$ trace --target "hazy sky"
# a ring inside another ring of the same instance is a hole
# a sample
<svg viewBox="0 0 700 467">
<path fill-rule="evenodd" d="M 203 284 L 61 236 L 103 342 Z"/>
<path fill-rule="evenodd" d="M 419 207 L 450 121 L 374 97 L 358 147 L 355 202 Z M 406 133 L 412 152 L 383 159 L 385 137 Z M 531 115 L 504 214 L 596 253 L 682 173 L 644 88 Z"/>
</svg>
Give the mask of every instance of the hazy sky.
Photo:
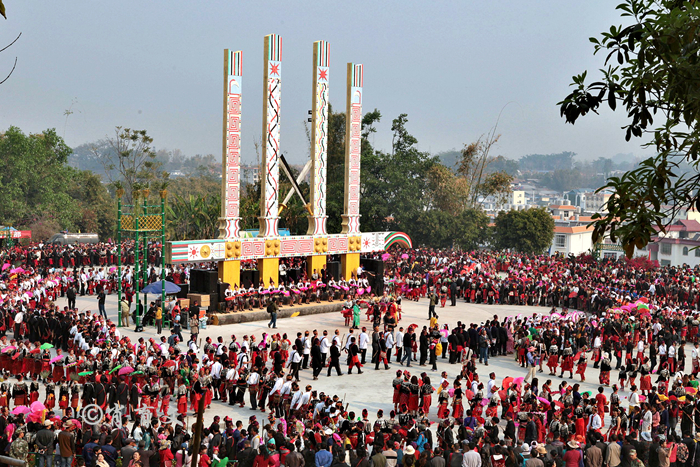
<svg viewBox="0 0 700 467">
<path fill-rule="evenodd" d="M 221 156 L 223 48 L 243 50 L 243 161 L 255 161 L 253 141 L 261 136 L 263 36 L 275 32 L 283 37 L 282 113 L 281 146 L 294 163 L 309 158 L 303 123 L 311 106 L 312 42 L 325 39 L 331 43 L 330 100 L 336 109 L 345 109 L 346 62 L 364 63 L 364 110 L 380 109 L 383 117 L 374 141 L 379 148 L 390 149 L 392 118 L 407 112 L 410 132 L 418 138 L 421 150 L 437 152 L 459 147 L 491 129 L 505 104 L 498 131 L 502 134 L 496 153 L 513 158 L 532 153 L 577 152 L 581 158 L 612 157 L 618 153 L 647 154 L 637 144 L 624 143 L 623 117 L 606 110 L 573 126 L 564 123 L 555 104 L 567 94 L 572 74 L 599 68 L 603 57 L 594 57 L 588 38 L 621 22 L 610 0 L 564 1 L 560 0 L 446 1 L 234 1 L 124 0 L 118 1 L 72 0 L 66 2 L 5 0 L 9 20 L 0 19 L 0 43 L 6 44 L 22 31 L 20 41 L 0 55 L 0 75 L 5 76 L 18 56 L 17 70 L 0 89 L 0 130 L 13 125 L 32 133 L 54 126 L 72 147 L 111 135 L 116 125 L 149 130 L 158 149 L 180 149 L 187 155 L 212 153 Z M 74 113 L 66 119 L 64 112 L 72 106 Z"/>
</svg>

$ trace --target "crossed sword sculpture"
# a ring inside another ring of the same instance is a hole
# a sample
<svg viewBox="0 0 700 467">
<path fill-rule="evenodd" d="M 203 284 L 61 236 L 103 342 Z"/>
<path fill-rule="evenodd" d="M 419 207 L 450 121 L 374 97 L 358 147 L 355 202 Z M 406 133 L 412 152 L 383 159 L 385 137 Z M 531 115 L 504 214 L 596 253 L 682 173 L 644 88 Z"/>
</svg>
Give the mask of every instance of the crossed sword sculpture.
<svg viewBox="0 0 700 467">
<path fill-rule="evenodd" d="M 295 180 L 291 173 L 291 170 L 284 156 L 285 155 L 280 155 L 281 167 L 287 176 L 291 183 L 292 187 L 287 194 L 284 200 L 280 205 L 278 215 L 279 216 L 287 206 L 293 195 L 296 192 L 304 205 L 305 209 L 313 216 L 313 211 L 311 205 L 305 201 L 304 197 L 300 189 L 299 184 L 307 175 L 311 167 L 311 160 L 307 161 L 307 162 Z"/>
</svg>

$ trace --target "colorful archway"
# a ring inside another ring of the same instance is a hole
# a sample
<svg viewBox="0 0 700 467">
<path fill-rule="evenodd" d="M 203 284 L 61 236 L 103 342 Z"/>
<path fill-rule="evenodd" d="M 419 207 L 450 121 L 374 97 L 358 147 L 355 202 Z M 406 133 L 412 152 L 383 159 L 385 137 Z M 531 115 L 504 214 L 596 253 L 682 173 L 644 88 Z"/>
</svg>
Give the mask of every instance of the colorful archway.
<svg viewBox="0 0 700 467">
<path fill-rule="evenodd" d="M 402 232 L 390 232 L 387 236 L 385 240 L 385 251 L 395 244 L 397 244 L 406 248 L 412 248 L 412 242 L 409 236 Z"/>
</svg>

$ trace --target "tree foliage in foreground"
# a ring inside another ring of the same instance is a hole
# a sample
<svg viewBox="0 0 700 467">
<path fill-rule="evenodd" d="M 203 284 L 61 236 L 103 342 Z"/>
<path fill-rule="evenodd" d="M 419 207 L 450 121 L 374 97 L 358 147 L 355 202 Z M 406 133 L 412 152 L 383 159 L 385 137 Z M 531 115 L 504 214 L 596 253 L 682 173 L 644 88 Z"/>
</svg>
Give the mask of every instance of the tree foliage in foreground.
<svg viewBox="0 0 700 467">
<path fill-rule="evenodd" d="M 107 191 L 100 179 L 90 172 L 77 170 L 68 166 L 66 162 L 71 150 L 53 128 L 37 134 L 24 134 L 18 127 L 10 127 L 0 138 L 0 224 L 32 230 L 34 239 L 43 240 L 60 229 L 98 232 L 103 238 L 114 235 L 115 210 Z"/>
<path fill-rule="evenodd" d="M 495 226 L 493 230 L 493 243 L 495 248 L 499 250 L 508 249 L 524 253 L 539 254 L 544 253 L 551 246 L 554 235 L 554 221 L 549 211 L 545 208 L 503 211 L 498 214 L 495 220 Z"/>
<path fill-rule="evenodd" d="M 608 215 L 595 215 L 594 241 L 600 241 L 608 231 L 612 240 L 621 242 L 628 257 L 632 256 L 635 247 L 640 248 L 646 245 L 659 229 L 664 232 L 669 221 L 686 209 L 700 209 L 700 174 L 698 165 L 700 153 L 700 39 L 700 2 L 669 0 L 625 0 L 617 7 L 626 26 L 612 26 L 598 37 L 591 38 L 595 54 L 605 55 L 604 66 L 595 82 L 588 83 L 586 72 L 573 77 L 573 91 L 559 104 L 561 113 L 568 123 L 574 124 L 579 118 L 592 112 L 597 114 L 601 107 L 607 105 L 613 112 L 619 107 L 627 114 L 626 124 L 622 127 L 625 139 L 640 138 L 645 146 L 655 149 L 658 155 L 643 162 L 636 168 L 619 177 L 611 177 L 604 188 L 613 192 L 607 205 Z M 683 172 L 680 165 L 685 162 L 691 166 L 690 172 Z"/>
</svg>

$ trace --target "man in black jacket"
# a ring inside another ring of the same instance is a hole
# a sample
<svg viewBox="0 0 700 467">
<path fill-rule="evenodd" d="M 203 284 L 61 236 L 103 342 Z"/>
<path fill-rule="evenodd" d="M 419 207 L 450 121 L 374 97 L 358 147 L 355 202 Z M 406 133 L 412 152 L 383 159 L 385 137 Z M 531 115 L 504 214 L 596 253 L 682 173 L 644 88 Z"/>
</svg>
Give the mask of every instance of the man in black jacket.
<svg viewBox="0 0 700 467">
<path fill-rule="evenodd" d="M 252 467 L 256 454 L 252 448 L 250 444 L 250 440 L 245 439 L 243 443 L 244 448 L 238 452 L 237 457 L 238 463 L 240 467 Z"/>
<path fill-rule="evenodd" d="M 338 376 L 341 376 L 343 374 L 341 370 L 339 361 L 340 357 L 340 351 L 337 345 L 333 343 L 330 348 L 330 363 L 329 363 L 327 376 L 330 377 L 331 375 L 331 369 L 335 368 Z"/>
<path fill-rule="evenodd" d="M 55 433 L 51 429 L 53 423 L 49 420 L 44 421 L 44 428 L 38 431 L 35 437 L 35 441 L 37 452 L 37 467 L 53 467 L 53 456 L 56 439 Z"/>
<path fill-rule="evenodd" d="M 537 441 L 537 428 L 535 423 L 532 418 L 532 416 L 529 412 L 527 416 L 527 421 L 524 438 L 524 443 L 531 446 L 532 441 Z"/>
</svg>

